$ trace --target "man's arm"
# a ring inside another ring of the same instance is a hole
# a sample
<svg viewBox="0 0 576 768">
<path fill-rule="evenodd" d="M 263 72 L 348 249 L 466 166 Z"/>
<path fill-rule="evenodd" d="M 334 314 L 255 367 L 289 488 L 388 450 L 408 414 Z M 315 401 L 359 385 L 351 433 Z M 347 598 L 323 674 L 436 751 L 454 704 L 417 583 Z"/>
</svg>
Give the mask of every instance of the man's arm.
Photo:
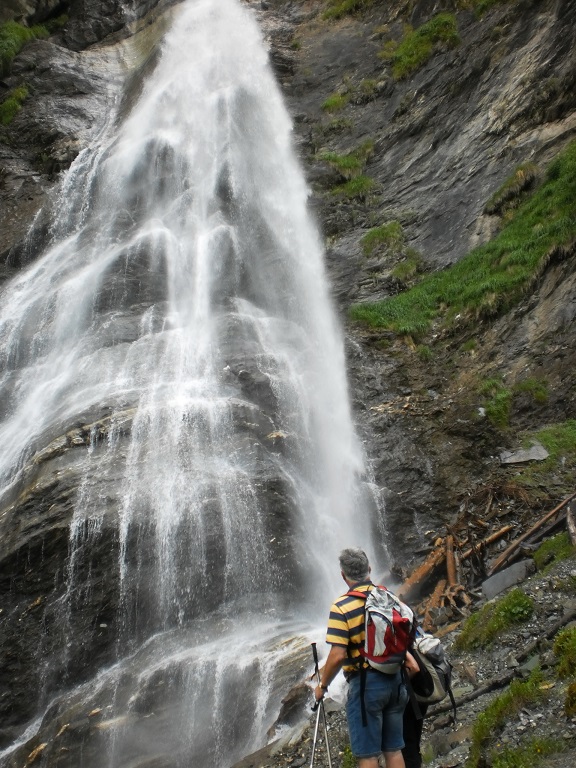
<svg viewBox="0 0 576 768">
<path fill-rule="evenodd" d="M 315 689 L 314 694 L 317 701 L 322 699 L 328 687 L 339 671 L 342 665 L 347 660 L 347 647 L 338 645 L 332 645 L 321 675 L 321 683 Z"/>
</svg>

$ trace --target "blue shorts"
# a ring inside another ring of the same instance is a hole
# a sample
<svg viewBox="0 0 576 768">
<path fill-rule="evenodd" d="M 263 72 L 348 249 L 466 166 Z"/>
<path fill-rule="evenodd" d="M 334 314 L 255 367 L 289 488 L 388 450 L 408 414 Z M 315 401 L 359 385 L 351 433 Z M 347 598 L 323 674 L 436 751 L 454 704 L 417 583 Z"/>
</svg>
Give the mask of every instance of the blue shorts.
<svg viewBox="0 0 576 768">
<path fill-rule="evenodd" d="M 404 747 L 403 730 L 403 714 L 408 698 L 407 691 L 399 672 L 394 675 L 385 674 L 374 670 L 366 670 L 364 699 L 366 711 L 367 725 L 363 727 L 362 720 L 360 689 L 360 673 L 350 678 L 346 707 L 352 754 L 358 759 L 376 757 L 382 752 L 392 752 L 400 750 Z"/>
</svg>

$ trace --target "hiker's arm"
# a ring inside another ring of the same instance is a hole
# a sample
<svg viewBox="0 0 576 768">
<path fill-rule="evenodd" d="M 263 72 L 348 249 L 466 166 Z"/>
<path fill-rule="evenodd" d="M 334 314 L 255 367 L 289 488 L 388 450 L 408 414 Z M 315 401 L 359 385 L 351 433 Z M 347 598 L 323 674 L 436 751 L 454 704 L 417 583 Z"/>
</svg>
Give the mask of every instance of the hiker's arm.
<svg viewBox="0 0 576 768">
<path fill-rule="evenodd" d="M 316 687 L 314 693 L 317 701 L 322 699 L 328 687 L 340 669 L 347 657 L 347 648 L 344 646 L 332 645 L 321 675 L 321 684 Z"/>
<path fill-rule="evenodd" d="M 417 662 L 413 655 L 409 652 L 407 652 L 404 664 L 404 666 L 409 678 L 411 678 L 417 674 L 420 670 Z"/>
</svg>

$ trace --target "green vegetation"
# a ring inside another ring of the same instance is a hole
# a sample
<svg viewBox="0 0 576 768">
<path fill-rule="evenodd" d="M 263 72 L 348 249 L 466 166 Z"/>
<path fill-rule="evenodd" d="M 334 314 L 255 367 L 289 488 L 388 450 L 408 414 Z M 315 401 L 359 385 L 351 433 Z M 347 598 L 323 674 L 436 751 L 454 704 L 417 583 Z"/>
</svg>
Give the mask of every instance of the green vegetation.
<svg viewBox="0 0 576 768">
<path fill-rule="evenodd" d="M 361 174 L 373 150 L 374 145 L 372 140 L 368 140 L 355 149 L 344 155 L 340 155 L 334 152 L 323 152 L 319 154 L 319 159 L 328 163 L 339 171 L 344 178 L 349 179 L 355 178 Z"/>
<path fill-rule="evenodd" d="M 522 194 L 534 186 L 537 179 L 538 171 L 537 167 L 532 163 L 527 163 L 517 167 L 513 173 L 491 197 L 485 205 L 484 212 L 490 215 L 503 215 L 509 213 L 512 209 L 517 208 L 522 199 Z"/>
<path fill-rule="evenodd" d="M 408 77 L 422 67 L 432 56 L 439 47 L 454 47 L 460 42 L 455 15 L 448 13 L 440 13 L 414 31 L 407 26 L 403 39 L 397 44 L 389 42 L 380 53 L 380 58 L 391 61 L 393 77 L 398 80 Z"/>
<path fill-rule="evenodd" d="M 531 441 L 536 440 L 544 446 L 550 455 L 545 460 L 526 467 L 516 476 L 517 482 L 525 487 L 538 489 L 542 485 L 549 485 L 551 472 L 555 475 L 557 484 L 556 488 L 557 492 L 568 493 L 574 490 L 574 476 L 576 469 L 576 420 L 572 419 L 565 422 L 554 424 L 532 433 L 525 434 L 524 439 L 525 445 L 529 445 Z"/>
<path fill-rule="evenodd" d="M 560 740 L 543 737 L 531 739 L 528 743 L 515 748 L 507 748 L 500 752 L 493 751 L 491 757 L 491 763 L 492 768 L 536 768 L 544 757 L 564 751 L 566 747 Z"/>
<path fill-rule="evenodd" d="M 459 651 L 489 647 L 497 636 L 514 626 L 523 623 L 531 617 L 534 607 L 532 599 L 517 587 L 499 600 L 487 604 L 479 611 L 471 615 L 465 622 L 461 633 L 456 640 L 454 646 Z"/>
<path fill-rule="evenodd" d="M 476 16 L 479 18 L 496 5 L 511 2 L 511 0 L 460 0 L 459 5 L 462 8 L 473 10 Z"/>
<path fill-rule="evenodd" d="M 394 267 L 391 273 L 392 276 L 402 281 L 406 281 L 414 277 L 418 273 L 422 266 L 422 259 L 419 253 L 412 248 L 408 248 L 405 252 L 405 258 Z"/>
<path fill-rule="evenodd" d="M 429 346 L 423 345 L 418 345 L 416 348 L 417 355 L 422 361 L 427 362 L 433 358 L 433 352 Z"/>
<path fill-rule="evenodd" d="M 572 545 L 569 536 L 567 532 L 563 532 L 543 542 L 533 554 L 534 561 L 538 570 L 542 571 L 549 568 L 559 561 L 564 560 L 576 554 L 576 550 Z"/>
<path fill-rule="evenodd" d="M 486 415 L 492 424 L 501 429 L 508 427 L 514 396 L 524 393 L 529 395 L 536 403 L 543 404 L 547 402 L 548 396 L 548 391 L 546 383 L 540 380 L 529 378 L 516 383 L 511 389 L 505 387 L 499 379 L 492 378 L 483 382 L 479 388 L 479 394 L 485 398 L 484 405 Z"/>
<path fill-rule="evenodd" d="M 23 102 L 27 97 L 29 92 L 27 86 L 21 86 L 12 90 L 0 105 L 0 124 L 5 125 L 10 124 L 20 109 Z"/>
<path fill-rule="evenodd" d="M 356 760 L 353 755 L 350 746 L 347 744 L 343 751 L 342 764 L 342 768 L 356 768 Z"/>
<path fill-rule="evenodd" d="M 488 379 L 479 387 L 479 394 L 487 398 L 484 405 L 486 415 L 492 424 L 498 428 L 504 428 L 508 426 L 512 402 L 512 391 L 504 386 L 500 380 L 496 379 Z"/>
<path fill-rule="evenodd" d="M 360 12 L 371 6 L 375 0 L 330 0 L 328 9 L 324 12 L 323 17 L 325 19 L 338 19 L 348 15 Z"/>
<path fill-rule="evenodd" d="M 568 717 L 572 717 L 576 716 L 576 682 L 569 684 L 567 691 L 565 703 L 565 713 Z"/>
<path fill-rule="evenodd" d="M 397 248 L 403 245 L 405 241 L 404 233 L 401 224 L 394 220 L 380 226 L 372 228 L 362 237 L 360 242 L 365 255 L 370 255 L 381 246 L 392 248 Z"/>
<path fill-rule="evenodd" d="M 543 271 L 556 249 L 568 247 L 576 238 L 576 140 L 551 163 L 545 180 L 528 200 L 524 201 L 514 213 L 512 219 L 494 240 L 473 250 L 464 258 L 446 270 L 429 275 L 409 291 L 380 302 L 353 306 L 350 312 L 352 318 L 374 327 L 384 327 L 402 334 L 418 335 L 428 331 L 432 323 L 440 320 L 447 326 L 453 323 L 455 318 L 462 324 L 498 314 L 516 304 Z"/>
<path fill-rule="evenodd" d="M 563 678 L 572 677 L 576 676 L 576 627 L 566 627 L 557 634 L 553 647 L 554 653 L 558 660 L 558 677 Z"/>
<path fill-rule="evenodd" d="M 47 26 L 42 25 L 38 25 L 31 27 L 27 27 L 14 21 L 9 21 L 0 26 L 0 75 L 4 75 L 8 73 L 11 62 L 25 44 L 27 42 L 34 39 L 49 37 L 50 32 Z"/>
<path fill-rule="evenodd" d="M 540 669 L 535 669 L 526 681 L 513 680 L 508 690 L 501 694 L 479 715 L 473 727 L 472 736 L 472 741 L 467 764 L 468 768 L 477 768 L 481 763 L 483 753 L 489 745 L 492 739 L 496 737 L 506 722 L 523 708 L 544 698 L 545 693 L 542 687 L 543 678 Z"/>
<path fill-rule="evenodd" d="M 321 107 L 325 111 L 331 113 L 341 110 L 345 107 L 349 100 L 349 95 L 340 93 L 334 93 L 325 100 Z"/>
<path fill-rule="evenodd" d="M 332 189 L 332 194 L 342 196 L 351 199 L 357 198 L 364 199 L 371 193 L 375 191 L 376 187 L 376 182 L 371 178 L 364 175 L 359 175 L 342 184 L 337 186 Z"/>
</svg>

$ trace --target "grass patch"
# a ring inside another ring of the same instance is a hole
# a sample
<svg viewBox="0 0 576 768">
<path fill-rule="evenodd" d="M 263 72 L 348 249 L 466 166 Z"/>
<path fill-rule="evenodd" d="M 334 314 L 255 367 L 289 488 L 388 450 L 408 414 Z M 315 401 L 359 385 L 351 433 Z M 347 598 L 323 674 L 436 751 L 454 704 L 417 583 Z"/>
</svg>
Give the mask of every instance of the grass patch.
<svg viewBox="0 0 576 768">
<path fill-rule="evenodd" d="M 342 184 L 335 187 L 331 190 L 332 194 L 341 196 L 350 199 L 365 199 L 371 193 L 375 191 L 376 187 L 376 182 L 371 178 L 364 175 L 359 175 Z"/>
<path fill-rule="evenodd" d="M 528 705 L 541 701 L 545 696 L 545 692 L 542 687 L 543 677 L 540 669 L 535 669 L 526 681 L 513 680 L 507 691 L 498 696 L 478 717 L 473 726 L 472 739 L 467 765 L 468 768 L 477 768 L 481 763 L 483 753 L 504 726 L 506 722 L 516 715 L 520 710 Z"/>
<path fill-rule="evenodd" d="M 492 768 L 533 768 L 541 763 L 542 759 L 550 755 L 556 754 L 565 750 L 567 746 L 559 740 L 544 737 L 542 738 L 534 738 L 527 743 L 515 748 L 506 748 L 502 751 L 493 751 L 491 757 L 491 763 Z"/>
<path fill-rule="evenodd" d="M 576 682 L 569 685 L 567 690 L 564 709 L 565 713 L 568 717 L 572 717 L 576 716 Z"/>
<path fill-rule="evenodd" d="M 15 57 L 27 42 L 34 39 L 45 38 L 49 36 L 50 32 L 47 26 L 43 25 L 36 25 L 32 27 L 28 27 L 20 24 L 14 21 L 8 21 L 0 26 L 0 75 L 6 75 L 9 71 L 11 63 Z"/>
<path fill-rule="evenodd" d="M 496 427 L 502 429 L 508 426 L 512 404 L 513 394 L 511 390 L 507 388 L 497 379 L 490 379 L 483 382 L 479 389 L 479 394 L 485 397 L 484 406 L 487 418 Z"/>
<path fill-rule="evenodd" d="M 0 124 L 5 125 L 9 125 L 15 117 L 24 101 L 28 96 L 29 92 L 27 86 L 21 86 L 12 90 L 0 105 Z"/>
<path fill-rule="evenodd" d="M 576 240 L 576 140 L 550 165 L 545 179 L 528 200 L 524 201 L 514 213 L 512 219 L 494 240 L 475 249 L 454 265 L 442 271 L 427 276 L 411 290 L 380 302 L 353 306 L 350 311 L 351 318 L 374 327 L 388 328 L 400 334 L 415 335 L 427 332 L 435 321 L 449 326 L 457 319 L 461 325 L 497 315 L 515 305 L 530 288 L 554 255 L 571 246 Z"/>
<path fill-rule="evenodd" d="M 454 643 L 454 648 L 461 651 L 489 647 L 496 637 L 512 627 L 523 623 L 531 617 L 534 609 L 533 600 L 517 587 L 499 600 L 485 605 L 480 611 L 471 615 L 465 622 L 462 631 Z"/>
<path fill-rule="evenodd" d="M 373 5 L 374 0 L 330 0 L 328 9 L 323 14 L 322 18 L 328 20 L 332 19 L 336 20 L 345 16 L 361 12 Z"/>
<path fill-rule="evenodd" d="M 383 246 L 390 248 L 396 249 L 404 245 L 405 238 L 402 226 L 398 221 L 394 220 L 380 226 L 372 228 L 361 238 L 360 243 L 365 256 L 369 256 L 379 248 Z"/>
<path fill-rule="evenodd" d="M 512 0 L 461 0 L 458 4 L 460 8 L 471 10 L 473 11 L 477 18 L 481 18 L 488 11 L 495 6 L 510 2 Z"/>
<path fill-rule="evenodd" d="M 361 174 L 369 158 L 373 151 L 374 144 L 372 140 L 368 140 L 358 147 L 345 155 L 341 155 L 334 152 L 323 152 L 318 155 L 319 159 L 326 162 L 339 171 L 344 178 L 349 179 L 355 178 Z"/>
<path fill-rule="evenodd" d="M 523 443 L 526 447 L 535 439 L 543 445 L 550 455 L 545 460 L 522 469 L 517 476 L 517 482 L 525 487 L 534 488 L 549 485 L 551 473 L 555 475 L 560 485 L 555 489 L 559 493 L 569 493 L 574 491 L 574 477 L 576 470 L 576 420 L 572 419 L 565 422 L 551 425 L 535 432 L 525 434 Z"/>
<path fill-rule="evenodd" d="M 405 258 L 394 267 L 391 273 L 392 276 L 402 281 L 406 281 L 414 278 L 421 269 L 423 263 L 420 254 L 413 249 L 409 248 L 405 253 Z"/>
<path fill-rule="evenodd" d="M 344 108 L 347 104 L 349 100 L 349 94 L 334 93 L 327 98 L 323 103 L 321 109 L 329 113 L 333 113 L 339 111 Z"/>
<path fill-rule="evenodd" d="M 381 58 L 391 61 L 393 77 L 397 80 L 407 78 L 422 67 L 433 55 L 436 51 L 442 48 L 452 48 L 460 42 L 455 15 L 449 13 L 440 13 L 415 30 L 407 27 L 403 38 L 397 45 L 388 42 L 379 54 Z"/>
<path fill-rule="evenodd" d="M 572 677 L 576 676 L 576 627 L 567 627 L 559 632 L 554 642 L 553 651 L 559 662 L 557 671 L 560 678 Z"/>
<path fill-rule="evenodd" d="M 558 562 L 567 559 L 576 554 L 576 548 L 573 547 L 567 532 L 562 532 L 542 543 L 533 554 L 533 558 L 539 571 L 543 571 L 548 569 Z"/>
<path fill-rule="evenodd" d="M 527 163 L 517 167 L 512 174 L 491 197 L 486 204 L 484 208 L 484 213 L 491 215 L 503 215 L 513 209 L 518 207 L 522 198 L 522 194 L 534 186 L 538 176 L 538 171 L 537 166 L 532 163 Z"/>
</svg>

